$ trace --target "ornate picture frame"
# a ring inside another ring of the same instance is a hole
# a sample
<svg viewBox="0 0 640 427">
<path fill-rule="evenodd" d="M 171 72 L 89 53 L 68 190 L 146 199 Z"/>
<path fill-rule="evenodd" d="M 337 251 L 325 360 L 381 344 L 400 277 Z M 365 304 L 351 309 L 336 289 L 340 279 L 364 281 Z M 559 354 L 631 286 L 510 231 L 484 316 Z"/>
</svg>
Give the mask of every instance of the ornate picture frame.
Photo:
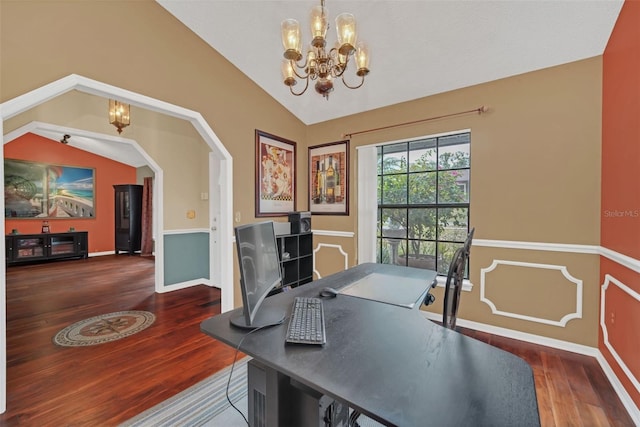
<svg viewBox="0 0 640 427">
<path fill-rule="evenodd" d="M 308 183 L 309 197 L 308 206 L 311 213 L 317 215 L 349 215 L 349 139 L 310 147 L 308 151 L 309 170 Z"/>
<path fill-rule="evenodd" d="M 256 152 L 255 171 L 256 175 L 255 184 L 255 217 L 280 216 L 286 216 L 289 212 L 296 211 L 296 202 L 295 198 L 296 190 L 295 176 L 296 172 L 296 142 L 285 139 L 256 129 L 255 134 Z"/>
</svg>

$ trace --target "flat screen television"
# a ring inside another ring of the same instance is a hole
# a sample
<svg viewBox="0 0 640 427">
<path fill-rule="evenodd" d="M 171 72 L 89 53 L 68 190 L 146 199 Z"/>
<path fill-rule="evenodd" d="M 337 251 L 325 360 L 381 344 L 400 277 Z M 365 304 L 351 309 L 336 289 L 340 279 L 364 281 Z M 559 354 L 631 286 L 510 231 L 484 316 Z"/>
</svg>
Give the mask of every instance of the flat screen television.
<svg viewBox="0 0 640 427">
<path fill-rule="evenodd" d="M 278 248 L 272 220 L 235 227 L 235 232 L 237 253 L 241 276 L 240 285 L 243 301 L 243 309 L 241 314 L 230 318 L 231 324 L 244 329 L 252 329 L 282 323 L 285 317 L 285 311 L 278 309 L 263 306 L 263 302 L 271 290 L 282 283 L 282 275 L 279 261 Z"/>
</svg>

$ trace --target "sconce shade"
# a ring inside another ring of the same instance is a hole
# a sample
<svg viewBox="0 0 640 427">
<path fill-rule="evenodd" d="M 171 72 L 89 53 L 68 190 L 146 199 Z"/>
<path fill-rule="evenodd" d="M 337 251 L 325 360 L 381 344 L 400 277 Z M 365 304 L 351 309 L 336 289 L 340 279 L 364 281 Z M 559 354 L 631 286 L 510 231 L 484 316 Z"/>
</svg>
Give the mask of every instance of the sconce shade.
<svg viewBox="0 0 640 427">
<path fill-rule="evenodd" d="M 118 133 L 121 134 L 123 128 L 130 125 L 130 104 L 124 104 L 118 101 L 109 99 L 109 123 L 113 125 L 117 128 Z"/>
</svg>

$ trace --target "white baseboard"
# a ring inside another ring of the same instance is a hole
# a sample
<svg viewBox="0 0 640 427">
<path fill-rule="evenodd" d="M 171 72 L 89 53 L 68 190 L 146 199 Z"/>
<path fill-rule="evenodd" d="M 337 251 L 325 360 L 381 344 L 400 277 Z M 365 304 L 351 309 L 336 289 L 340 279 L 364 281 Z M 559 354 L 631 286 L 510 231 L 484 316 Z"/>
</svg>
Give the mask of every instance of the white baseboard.
<svg viewBox="0 0 640 427">
<path fill-rule="evenodd" d="M 578 344 L 537 335 L 522 332 L 509 329 L 462 319 L 458 318 L 457 325 L 462 327 L 531 343 L 541 345 L 585 355 L 593 357 L 597 360 L 610 383 L 614 389 L 636 426 L 640 426 L 640 410 L 615 374 L 613 370 L 598 348 Z M 442 315 L 437 313 L 428 312 L 424 310 L 420 312 L 428 319 L 438 321 L 442 321 Z"/>
<path fill-rule="evenodd" d="M 187 288 L 198 285 L 205 285 L 210 287 L 214 287 L 210 280 L 205 278 L 198 278 L 200 279 L 195 279 L 187 281 L 174 284 L 168 285 L 163 286 L 161 291 L 158 293 L 164 293 L 173 291 Z"/>
<path fill-rule="evenodd" d="M 102 256 L 109 255 L 114 255 L 115 253 L 115 251 L 106 251 L 102 252 L 96 252 L 90 253 L 89 252 L 88 257 Z"/>
<path fill-rule="evenodd" d="M 629 414 L 636 426 L 640 426 L 640 410 L 626 390 L 601 352 L 598 352 L 596 358 L 604 372 Z"/>
</svg>

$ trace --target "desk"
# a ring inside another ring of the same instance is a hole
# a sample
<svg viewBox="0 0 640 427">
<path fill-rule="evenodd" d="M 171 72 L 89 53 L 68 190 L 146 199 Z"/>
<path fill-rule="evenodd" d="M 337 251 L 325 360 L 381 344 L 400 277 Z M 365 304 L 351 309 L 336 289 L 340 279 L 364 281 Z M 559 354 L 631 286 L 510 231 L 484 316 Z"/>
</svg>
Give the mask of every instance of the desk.
<svg viewBox="0 0 640 427">
<path fill-rule="evenodd" d="M 532 370 L 528 364 L 516 356 L 438 325 L 425 318 L 419 311 L 360 298 L 339 295 L 335 298 L 323 299 L 327 342 L 324 346 L 285 345 L 286 324 L 254 332 L 243 341 L 241 350 L 272 370 L 323 394 L 340 401 L 383 424 L 406 427 L 417 426 L 540 426 Z M 317 296 L 320 289 L 326 286 L 340 288 L 376 271 L 396 271 L 399 284 L 404 274 L 424 274 L 426 287 L 430 284 L 434 273 L 426 270 L 371 264 L 364 264 L 266 299 L 265 306 L 282 309 L 289 313 L 294 296 Z M 232 346 L 236 346 L 247 332 L 230 326 L 229 318 L 238 313 L 234 310 L 205 320 L 200 326 L 203 332 Z"/>
</svg>

